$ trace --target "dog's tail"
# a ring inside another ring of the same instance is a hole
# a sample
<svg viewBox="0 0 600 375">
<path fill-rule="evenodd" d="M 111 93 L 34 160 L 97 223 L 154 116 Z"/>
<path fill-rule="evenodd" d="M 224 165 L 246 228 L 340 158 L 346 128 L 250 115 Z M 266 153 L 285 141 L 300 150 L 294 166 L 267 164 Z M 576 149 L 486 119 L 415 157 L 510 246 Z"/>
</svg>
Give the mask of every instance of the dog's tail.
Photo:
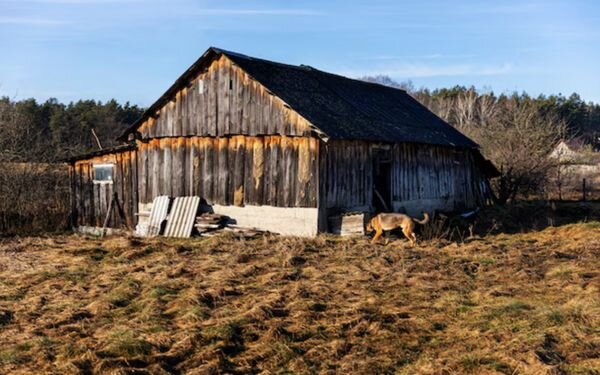
<svg viewBox="0 0 600 375">
<path fill-rule="evenodd" d="M 418 220 L 414 218 L 412 218 L 412 220 L 419 224 L 424 225 L 428 223 L 430 218 L 429 217 L 428 213 L 424 212 L 423 211 L 424 218 L 422 220 Z"/>
</svg>

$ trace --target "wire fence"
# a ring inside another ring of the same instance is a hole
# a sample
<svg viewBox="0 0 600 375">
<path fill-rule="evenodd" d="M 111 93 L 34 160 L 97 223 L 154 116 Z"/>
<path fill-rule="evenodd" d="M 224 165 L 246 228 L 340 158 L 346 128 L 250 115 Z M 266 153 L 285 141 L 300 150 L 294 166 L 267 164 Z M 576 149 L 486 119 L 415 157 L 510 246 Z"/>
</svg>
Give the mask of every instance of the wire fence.
<svg viewBox="0 0 600 375">
<path fill-rule="evenodd" d="M 564 168 L 560 171 L 556 172 L 549 179 L 545 190 L 549 199 L 564 201 L 577 201 L 600 200 L 600 168 L 595 166 L 588 166 L 584 170 L 579 165 L 577 169 L 573 168 Z"/>
</svg>

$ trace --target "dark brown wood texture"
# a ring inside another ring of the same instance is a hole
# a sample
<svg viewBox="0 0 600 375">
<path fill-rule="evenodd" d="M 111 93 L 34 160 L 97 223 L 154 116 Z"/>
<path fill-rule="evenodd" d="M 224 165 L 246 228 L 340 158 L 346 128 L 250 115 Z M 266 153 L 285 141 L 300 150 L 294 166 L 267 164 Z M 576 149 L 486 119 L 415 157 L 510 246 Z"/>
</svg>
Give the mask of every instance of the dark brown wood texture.
<svg viewBox="0 0 600 375">
<path fill-rule="evenodd" d="M 152 202 L 153 198 L 160 195 L 181 196 L 195 195 L 204 198 L 209 204 L 234 205 L 269 205 L 283 207 L 317 207 L 318 140 L 314 138 L 302 137 L 270 136 L 255 137 L 235 136 L 223 138 L 202 137 L 168 138 L 155 139 L 138 143 L 139 198 L 142 203 Z"/>
<path fill-rule="evenodd" d="M 468 208 L 483 205 L 488 196 L 482 187 L 486 180 L 476 163 L 472 152 L 468 150 L 453 149 L 446 147 L 436 147 L 424 145 L 399 144 L 392 149 L 395 162 L 392 171 L 393 201 L 400 201 L 423 199 L 453 199 L 455 209 Z"/>
<path fill-rule="evenodd" d="M 398 144 L 393 147 L 392 152 L 394 162 L 392 170 L 392 200 L 397 201 L 403 201 L 423 199 L 448 199 L 453 200 L 453 206 L 457 209 L 469 208 L 484 204 L 487 195 L 482 189 L 482 185 L 486 180 L 475 161 L 472 151 L 438 146 L 410 144 Z"/>
<path fill-rule="evenodd" d="M 327 144 L 326 148 L 325 165 L 325 185 L 323 202 L 326 208 L 357 208 L 371 205 L 373 185 L 372 176 L 372 155 L 371 151 L 372 145 L 370 142 L 362 141 L 332 141 Z"/>
<path fill-rule="evenodd" d="M 125 214 L 126 222 L 122 220 L 116 209 L 112 211 L 108 227 L 117 228 L 128 226 L 132 229 L 135 225 L 138 202 L 137 185 L 137 164 L 136 151 L 124 151 L 118 153 L 77 161 L 72 167 L 72 183 L 74 195 L 73 206 L 74 226 L 88 226 L 101 227 L 106 216 L 114 192 L 116 192 L 121 206 Z M 113 183 L 93 183 L 93 164 L 114 164 L 113 175 Z"/>
<path fill-rule="evenodd" d="M 484 190 L 485 179 L 476 163 L 471 151 L 438 146 L 415 144 L 398 144 L 390 146 L 392 163 L 391 174 L 391 192 L 393 202 L 435 199 L 448 199 L 456 209 L 473 207 L 479 205 L 483 205 L 487 196 Z M 371 206 L 373 199 L 373 150 L 374 144 L 366 141 L 330 141 L 325 147 L 327 154 L 321 174 L 324 185 L 321 192 L 324 207 L 329 208 L 349 209 Z"/>
<path fill-rule="evenodd" d="M 74 210 L 78 225 L 101 226 L 113 192 L 117 192 L 126 213 L 128 224 L 133 227 L 138 203 L 150 203 L 157 196 L 199 196 L 211 204 L 243 206 L 248 205 L 265 205 L 281 207 L 317 207 L 321 209 L 320 227 L 325 227 L 329 209 L 370 209 L 373 202 L 373 170 L 374 148 L 383 147 L 391 159 L 390 192 L 394 205 L 407 201 L 432 200 L 449 202 L 455 209 L 472 207 L 483 204 L 487 198 L 485 190 L 486 182 L 470 150 L 411 143 L 381 145 L 368 141 L 319 140 L 312 125 L 237 66 L 227 56 L 220 56 L 174 95 L 172 99 L 138 128 L 141 138 L 136 140 L 137 150 L 129 150 L 77 161 L 73 168 Z M 116 164 L 114 184 L 92 184 L 92 164 L 111 161 Z M 119 217 L 114 217 L 110 227 L 118 227 L 122 224 Z"/>
<path fill-rule="evenodd" d="M 312 132 L 309 123 L 286 105 L 282 100 L 272 94 L 224 55 L 212 62 L 208 69 L 190 82 L 189 86 L 181 89 L 169 103 L 164 106 L 151 118 L 142 123 L 138 129 L 144 139 L 186 136 L 206 136 L 217 137 L 235 135 L 248 135 L 252 136 L 272 134 L 295 136 L 308 136 Z"/>
</svg>

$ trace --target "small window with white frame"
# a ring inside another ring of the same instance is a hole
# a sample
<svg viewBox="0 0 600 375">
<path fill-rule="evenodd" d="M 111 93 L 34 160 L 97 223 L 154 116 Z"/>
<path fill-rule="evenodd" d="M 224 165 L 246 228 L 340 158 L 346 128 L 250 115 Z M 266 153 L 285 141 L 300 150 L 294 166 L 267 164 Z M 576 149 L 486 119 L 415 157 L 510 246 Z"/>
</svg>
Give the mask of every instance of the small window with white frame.
<svg viewBox="0 0 600 375">
<path fill-rule="evenodd" d="M 93 174 L 94 172 L 93 182 L 98 184 L 107 183 L 111 183 L 112 185 L 113 179 L 113 164 L 93 164 Z"/>
</svg>

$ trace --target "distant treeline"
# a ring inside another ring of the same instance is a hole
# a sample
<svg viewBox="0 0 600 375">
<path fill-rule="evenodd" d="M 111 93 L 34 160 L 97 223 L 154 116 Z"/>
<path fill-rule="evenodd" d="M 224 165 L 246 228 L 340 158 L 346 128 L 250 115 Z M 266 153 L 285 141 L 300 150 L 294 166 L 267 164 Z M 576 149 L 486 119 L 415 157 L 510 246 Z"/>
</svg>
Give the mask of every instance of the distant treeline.
<svg viewBox="0 0 600 375">
<path fill-rule="evenodd" d="M 416 89 L 409 83 L 398 83 L 386 76 L 371 76 L 362 79 L 405 89 L 427 107 L 479 144 L 483 154 L 501 170 L 502 176 L 495 188 L 500 201 L 512 200 L 519 196 L 538 195 L 546 192 L 550 181 L 548 177 L 553 166 L 546 156 L 559 139 L 579 137 L 591 144 L 597 144 L 600 137 L 600 105 L 582 100 L 576 93 L 568 97 L 560 95 L 532 97 L 525 93 L 499 94 L 470 87 L 457 86 L 449 89 Z M 52 162 L 98 149 L 96 136 L 103 147 L 114 146 L 116 137 L 127 127 L 140 117 L 145 109 L 128 103 L 120 104 L 113 100 L 106 102 L 86 100 L 64 104 L 52 98 L 40 104 L 34 99 L 15 101 L 5 97 L 0 99 L 0 162 Z"/>
<path fill-rule="evenodd" d="M 490 110 L 491 106 L 499 107 L 509 102 L 529 103 L 545 113 L 554 115 L 564 121 L 568 132 L 567 136 L 584 138 L 587 143 L 597 144 L 600 136 L 600 104 L 584 101 L 576 92 L 567 97 L 561 94 L 548 96 L 542 95 L 536 97 L 518 92 L 497 94 L 492 91 L 484 90 L 478 90 L 473 87 L 458 86 L 432 90 L 424 88 L 415 88 L 412 82 L 398 82 L 385 75 L 361 77 L 363 80 L 374 82 L 405 90 L 434 112 L 454 126 L 461 127 L 465 121 L 481 121 L 485 114 L 480 111 Z"/>
<path fill-rule="evenodd" d="M 104 102 L 92 100 L 82 100 L 64 105 L 53 98 L 41 103 L 33 99 L 15 101 L 3 96 L 0 100 L 0 160 L 21 162 L 28 161 L 54 161 L 66 157 L 99 149 L 92 130 L 96 133 L 103 148 L 115 145 L 115 138 L 129 125 L 139 118 L 145 109 L 128 103 L 120 104 L 114 100 Z M 499 112 L 504 112 L 503 116 L 515 108 L 514 103 L 530 105 L 546 115 L 562 121 L 565 125 L 567 134 L 559 136 L 582 137 L 589 143 L 596 144 L 600 136 L 600 105 L 584 101 L 577 93 L 567 97 L 559 95 L 532 97 L 524 93 L 501 94 L 460 86 L 447 89 L 415 89 L 411 83 L 398 83 L 386 76 L 370 76 L 363 79 L 405 89 L 430 109 L 454 126 L 470 134 L 467 128 L 490 121 L 498 121 Z"/>
<path fill-rule="evenodd" d="M 104 103 L 92 100 L 87 100 L 63 105 L 53 98 L 41 104 L 32 99 L 13 101 L 6 97 L 0 99 L 0 237 L 5 235 L 67 230 L 70 226 L 70 181 L 67 167 L 63 164 L 49 164 L 71 156 L 99 149 L 98 140 L 104 148 L 115 144 L 115 139 L 124 129 L 141 115 L 143 109 L 129 104 L 122 105 L 113 100 Z M 97 141 L 91 129 L 99 137 Z"/>
<path fill-rule="evenodd" d="M 551 196 L 556 185 L 555 176 L 556 163 L 547 156 L 560 139 L 580 138 L 597 148 L 600 135 L 600 105 L 586 102 L 577 94 L 573 94 L 568 97 L 557 95 L 533 97 L 525 93 L 497 94 L 493 92 L 467 87 L 458 86 L 448 89 L 415 89 L 411 83 L 398 83 L 386 76 L 363 77 L 362 79 L 404 89 L 439 116 L 468 136 L 480 145 L 482 153 L 500 169 L 501 177 L 494 182 L 496 194 L 500 203 L 519 198 Z"/>
<path fill-rule="evenodd" d="M 114 145 L 115 139 L 126 127 L 134 122 L 143 113 L 143 108 L 128 103 L 120 104 L 113 100 L 104 103 L 99 101 L 91 100 L 82 100 L 66 104 L 60 103 L 55 99 L 50 99 L 40 104 L 34 99 L 15 101 L 3 96 L 0 100 L 0 161 L 7 162 L 51 162 L 60 160 L 64 158 L 98 149 L 98 144 L 92 132 L 94 130 L 102 146 L 107 147 Z"/>
</svg>

